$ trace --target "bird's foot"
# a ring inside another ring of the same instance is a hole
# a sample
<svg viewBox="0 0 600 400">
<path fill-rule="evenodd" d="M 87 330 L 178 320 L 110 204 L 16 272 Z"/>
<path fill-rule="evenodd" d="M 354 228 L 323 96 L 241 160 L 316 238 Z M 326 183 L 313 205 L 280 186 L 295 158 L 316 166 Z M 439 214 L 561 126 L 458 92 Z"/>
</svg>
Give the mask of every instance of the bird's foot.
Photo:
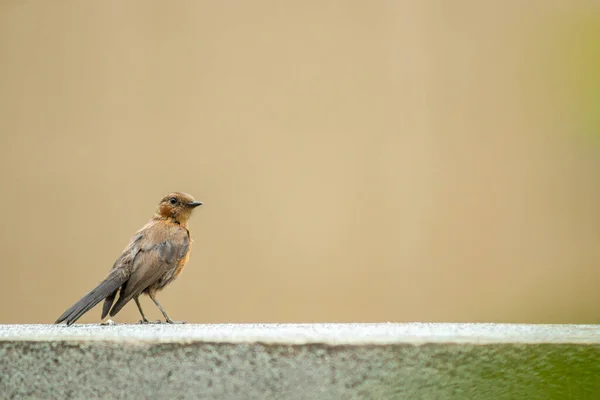
<svg viewBox="0 0 600 400">
<path fill-rule="evenodd" d="M 151 321 L 146 318 L 144 318 L 137 323 L 139 324 L 160 324 L 163 322 L 159 320 L 155 321 Z"/>
<path fill-rule="evenodd" d="M 188 322 L 186 321 L 175 321 L 169 318 L 169 319 L 166 320 L 166 323 L 171 324 L 185 324 Z"/>
<path fill-rule="evenodd" d="M 100 325 L 105 326 L 112 326 L 117 324 L 112 320 L 110 319 L 106 321 L 101 323 Z"/>
</svg>

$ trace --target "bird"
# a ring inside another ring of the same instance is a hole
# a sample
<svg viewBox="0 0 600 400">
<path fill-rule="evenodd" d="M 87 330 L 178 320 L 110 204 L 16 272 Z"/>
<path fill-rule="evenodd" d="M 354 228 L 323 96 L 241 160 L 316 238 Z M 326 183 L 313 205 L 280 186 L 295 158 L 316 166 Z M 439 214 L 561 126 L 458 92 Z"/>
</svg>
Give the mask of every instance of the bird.
<svg viewBox="0 0 600 400">
<path fill-rule="evenodd" d="M 103 281 L 69 308 L 56 320 L 55 325 L 65 322 L 68 327 L 104 299 L 101 316 L 102 321 L 107 315 L 114 316 L 133 298 L 142 317 L 139 324 L 162 323 L 162 321 L 152 322 L 147 319 L 141 306 L 139 298 L 142 294 L 148 295 L 164 316 L 166 323 L 186 323 L 172 320 L 156 298 L 157 292 L 163 289 L 180 275 L 189 258 L 192 240 L 188 228 L 188 221 L 194 209 L 204 203 L 194 199 L 191 195 L 174 191 L 161 199 L 152 218 L 132 238 Z"/>
</svg>

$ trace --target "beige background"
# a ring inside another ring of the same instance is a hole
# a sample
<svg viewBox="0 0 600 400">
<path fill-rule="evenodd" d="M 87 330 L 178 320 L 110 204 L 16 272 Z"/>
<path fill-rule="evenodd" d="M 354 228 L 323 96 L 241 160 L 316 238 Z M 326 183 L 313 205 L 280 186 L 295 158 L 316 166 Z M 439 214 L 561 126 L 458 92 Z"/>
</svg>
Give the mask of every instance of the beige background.
<svg viewBox="0 0 600 400">
<path fill-rule="evenodd" d="M 195 322 L 452 321 L 565 322 L 600 323 L 600 148 L 593 117 L 598 105 L 574 106 L 580 89 L 598 76 L 598 70 L 579 68 L 593 61 L 565 56 L 571 51 L 587 54 L 585 26 L 599 9 L 590 1 L 294 1 L 62 2 L 0 1 L 0 210 L 4 211 L 0 231 L 0 323 L 49 323 L 102 279 L 133 233 L 150 218 L 157 202 L 167 191 L 186 191 L 206 203 L 192 217 L 191 228 L 196 244 L 184 275 L 158 297 L 173 318 Z M 136 305 L 127 305 L 116 322 L 137 322 Z M 147 298 L 141 300 L 152 318 L 161 316 Z M 80 321 L 98 322 L 100 311 L 97 307 Z"/>
</svg>

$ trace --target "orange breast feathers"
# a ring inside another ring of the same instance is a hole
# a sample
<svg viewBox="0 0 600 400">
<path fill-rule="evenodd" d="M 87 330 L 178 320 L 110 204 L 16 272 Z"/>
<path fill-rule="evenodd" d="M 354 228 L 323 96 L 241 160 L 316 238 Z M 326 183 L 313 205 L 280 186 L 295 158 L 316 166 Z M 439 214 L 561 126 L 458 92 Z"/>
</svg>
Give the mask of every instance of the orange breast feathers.
<svg viewBox="0 0 600 400">
<path fill-rule="evenodd" d="M 175 278 L 179 276 L 183 270 L 184 266 L 188 262 L 190 255 L 193 240 L 190 238 L 188 249 L 186 253 L 180 260 L 174 275 Z"/>
</svg>

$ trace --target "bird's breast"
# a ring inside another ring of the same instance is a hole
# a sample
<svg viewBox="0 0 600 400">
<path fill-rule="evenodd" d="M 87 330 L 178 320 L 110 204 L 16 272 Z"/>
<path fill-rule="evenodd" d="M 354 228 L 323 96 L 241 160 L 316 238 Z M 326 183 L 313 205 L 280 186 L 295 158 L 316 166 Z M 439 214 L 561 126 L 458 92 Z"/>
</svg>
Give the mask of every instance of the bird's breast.
<svg viewBox="0 0 600 400">
<path fill-rule="evenodd" d="M 185 265 L 188 262 L 190 254 L 191 246 L 191 240 L 187 251 L 183 257 L 180 260 L 177 267 L 174 276 L 175 274 L 175 278 L 182 272 Z"/>
</svg>

